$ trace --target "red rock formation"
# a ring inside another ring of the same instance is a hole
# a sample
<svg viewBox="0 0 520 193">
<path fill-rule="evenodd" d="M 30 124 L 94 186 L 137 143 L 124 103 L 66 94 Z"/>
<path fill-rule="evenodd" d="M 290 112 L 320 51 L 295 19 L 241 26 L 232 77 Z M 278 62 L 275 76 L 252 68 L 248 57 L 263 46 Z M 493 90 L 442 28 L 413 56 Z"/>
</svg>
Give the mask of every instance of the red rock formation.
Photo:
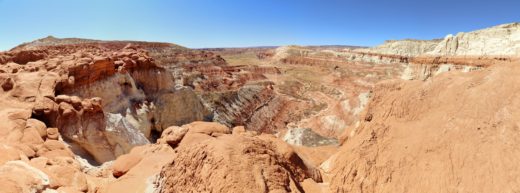
<svg viewBox="0 0 520 193">
<path fill-rule="evenodd" d="M 178 192 L 210 190 L 217 191 L 237 191 L 248 190 L 252 191 L 275 190 L 294 192 L 304 192 L 301 183 L 306 179 L 313 178 L 317 181 L 321 181 L 320 175 L 312 167 L 308 167 L 294 151 L 286 144 L 272 136 L 265 135 L 252 137 L 256 134 L 247 131 L 231 133 L 230 128 L 217 123 L 196 122 L 180 127 L 171 127 L 165 130 L 157 143 L 134 148 L 129 154 L 118 158 L 112 167 L 112 173 L 118 178 L 100 187 L 97 192 L 107 192 L 122 191 L 130 189 L 141 192 L 147 191 L 170 192 Z"/>
<path fill-rule="evenodd" d="M 515 94 L 519 92 L 519 81 L 514 75 L 520 72 L 518 64 L 493 65 L 485 70 L 467 73 L 451 72 L 434 77 L 429 81 L 388 82 L 378 86 L 371 102 L 362 116 L 364 120 L 360 126 L 345 131 L 345 142 L 342 149 L 327 167 L 331 169 L 331 192 L 437 192 L 441 191 L 450 192 L 504 192 L 515 191 L 515 181 L 520 175 L 515 164 L 520 153 L 514 144 L 518 143 L 515 118 L 520 112 L 519 102 Z"/>
<path fill-rule="evenodd" d="M 212 129 L 201 124 L 190 127 L 183 141 L 195 137 L 200 139 L 189 144 L 182 142 L 177 149 L 177 154 L 173 162 L 165 166 L 161 172 L 160 177 L 162 182 L 159 192 L 197 192 L 206 191 L 229 192 L 274 192 L 278 191 L 285 192 L 303 192 L 300 182 L 311 176 L 310 171 L 294 151 L 287 145 L 275 138 L 266 136 L 250 137 L 239 135 L 229 135 L 229 127 L 227 132 L 218 128 Z"/>
</svg>

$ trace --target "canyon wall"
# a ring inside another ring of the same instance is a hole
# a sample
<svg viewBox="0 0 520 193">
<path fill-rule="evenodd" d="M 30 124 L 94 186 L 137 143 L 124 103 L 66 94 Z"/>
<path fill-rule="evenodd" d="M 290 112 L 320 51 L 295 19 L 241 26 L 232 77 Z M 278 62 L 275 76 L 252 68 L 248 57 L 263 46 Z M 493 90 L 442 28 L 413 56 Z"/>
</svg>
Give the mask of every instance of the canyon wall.
<svg viewBox="0 0 520 193">
<path fill-rule="evenodd" d="M 245 66 L 227 66 L 225 60 L 212 52 L 191 50 L 173 44 L 146 42 L 124 42 L 118 41 L 108 42 L 78 39 L 60 39 L 48 37 L 15 47 L 12 51 L 0 54 L 4 64 L 1 69 L 4 73 L 13 74 L 6 77 L 5 87 L 14 87 L 13 96 L 23 101 L 45 103 L 39 106 L 49 106 L 60 109 L 49 113 L 39 113 L 32 115 L 54 127 L 58 127 L 67 141 L 79 144 L 96 162 L 103 163 L 130 151 L 132 147 L 153 142 L 164 129 L 172 125 L 181 125 L 196 121 L 218 121 L 229 126 L 243 125 L 258 129 L 264 123 L 253 123 L 247 120 L 254 115 L 257 109 L 268 102 L 276 94 L 268 91 L 272 85 L 263 75 L 280 73 L 278 69 L 273 67 Z M 91 113 L 83 112 L 82 100 L 89 100 L 93 97 L 101 108 Z M 100 140 L 76 135 L 87 131 L 99 131 L 88 135 L 101 136 L 101 141 L 94 146 L 89 144 L 90 140 Z M 73 119 L 69 115 L 69 110 L 66 111 L 67 116 L 61 116 L 61 109 L 71 109 Z M 40 85 L 20 85 L 18 79 L 25 82 L 30 81 Z M 42 85 L 49 87 L 41 88 L 42 95 L 38 89 L 31 88 Z M 74 108 L 59 104 L 63 101 L 72 105 Z M 26 75 L 25 70 L 42 76 Z"/>
</svg>

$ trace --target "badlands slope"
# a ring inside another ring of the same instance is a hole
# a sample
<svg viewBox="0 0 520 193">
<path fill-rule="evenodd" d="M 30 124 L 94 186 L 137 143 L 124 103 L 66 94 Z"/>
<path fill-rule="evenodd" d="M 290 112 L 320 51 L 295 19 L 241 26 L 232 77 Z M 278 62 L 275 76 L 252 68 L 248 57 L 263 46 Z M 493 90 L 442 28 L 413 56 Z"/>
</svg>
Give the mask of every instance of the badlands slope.
<svg viewBox="0 0 520 193">
<path fill-rule="evenodd" d="M 520 116 L 519 86 L 520 24 L 501 25 L 477 31 L 448 36 L 443 39 L 387 41 L 382 45 L 370 48 L 331 46 L 304 47 L 300 46 L 193 50 L 167 43 L 46 38 L 23 44 L 0 54 L 0 192 L 297 192 L 520 192 L 520 175 L 516 166 L 520 153 L 516 149 L 519 125 L 515 117 Z"/>
</svg>

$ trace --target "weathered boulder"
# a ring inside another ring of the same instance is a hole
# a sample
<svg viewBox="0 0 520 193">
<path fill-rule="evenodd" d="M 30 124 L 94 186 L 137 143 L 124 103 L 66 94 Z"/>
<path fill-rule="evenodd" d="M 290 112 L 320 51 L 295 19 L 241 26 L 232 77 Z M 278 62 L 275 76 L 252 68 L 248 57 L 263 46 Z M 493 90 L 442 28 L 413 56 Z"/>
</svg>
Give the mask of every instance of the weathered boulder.
<svg viewBox="0 0 520 193">
<path fill-rule="evenodd" d="M 10 161 L 0 166 L 0 186 L 2 187 L 0 191 L 3 193 L 23 193 L 42 192 L 49 186 L 50 182 L 49 176 L 35 167 L 31 166 L 25 162 L 21 161 Z"/>
<path fill-rule="evenodd" d="M 121 176 L 128 172 L 129 170 L 141 161 L 142 157 L 141 155 L 135 154 L 126 154 L 117 158 L 112 166 L 113 176 L 116 177 L 116 178 Z"/>
<path fill-rule="evenodd" d="M 171 126 L 162 132 L 161 137 L 161 138 L 157 140 L 157 143 L 166 144 L 171 145 L 169 146 L 175 147 L 179 144 L 188 131 L 190 129 L 187 127 L 183 127 Z"/>
</svg>

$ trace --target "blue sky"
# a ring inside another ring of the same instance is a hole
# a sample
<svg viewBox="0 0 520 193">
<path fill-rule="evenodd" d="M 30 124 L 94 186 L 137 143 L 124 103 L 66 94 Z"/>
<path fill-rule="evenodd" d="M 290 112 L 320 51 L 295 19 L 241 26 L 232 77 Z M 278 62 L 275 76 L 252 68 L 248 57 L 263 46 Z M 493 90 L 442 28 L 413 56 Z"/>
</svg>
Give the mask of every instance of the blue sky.
<svg viewBox="0 0 520 193">
<path fill-rule="evenodd" d="M 397 39 L 410 38 L 423 39 L 442 38 L 447 34 L 478 29 L 500 24 L 520 21 L 520 0 L 496 0 L 492 1 L 462 0 L 342 0 L 169 0 L 0 0 L 0 50 L 7 50 L 21 43 L 52 35 L 58 37 L 74 37 L 111 40 L 138 40 L 171 42 L 193 48 L 208 47 L 234 47 L 296 44 L 303 45 L 377 45 L 388 39 Z"/>
</svg>

